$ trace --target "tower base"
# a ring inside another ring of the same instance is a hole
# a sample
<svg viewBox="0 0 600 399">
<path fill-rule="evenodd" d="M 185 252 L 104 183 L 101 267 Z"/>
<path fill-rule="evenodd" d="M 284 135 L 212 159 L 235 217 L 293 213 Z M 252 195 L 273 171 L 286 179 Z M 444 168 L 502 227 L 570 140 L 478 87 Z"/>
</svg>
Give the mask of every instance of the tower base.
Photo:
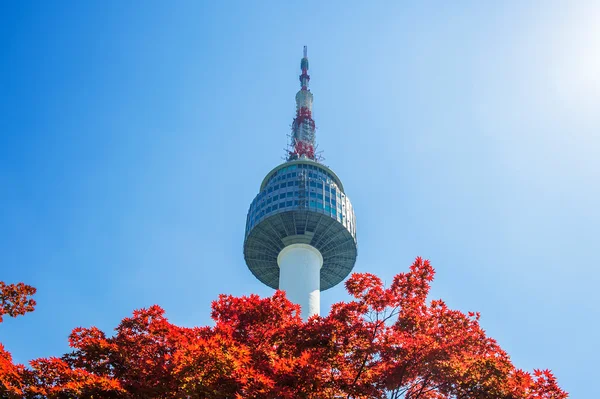
<svg viewBox="0 0 600 399">
<path fill-rule="evenodd" d="M 306 244 L 291 244 L 282 249 L 277 258 L 277 262 L 280 268 L 279 283 L 279 289 L 285 291 L 288 299 L 292 302 L 301 306 L 301 317 L 306 320 L 313 315 L 319 315 L 320 311 L 320 270 L 323 264 L 323 258 L 320 252 L 313 246 Z"/>
</svg>

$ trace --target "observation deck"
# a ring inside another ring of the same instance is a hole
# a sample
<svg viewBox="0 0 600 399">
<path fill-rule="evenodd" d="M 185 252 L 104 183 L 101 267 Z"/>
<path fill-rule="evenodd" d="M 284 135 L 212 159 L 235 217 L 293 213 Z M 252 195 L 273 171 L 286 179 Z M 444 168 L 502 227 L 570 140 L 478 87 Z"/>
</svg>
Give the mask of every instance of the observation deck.
<svg viewBox="0 0 600 399">
<path fill-rule="evenodd" d="M 320 271 L 320 290 L 324 291 L 336 285 L 346 278 L 353 268 L 357 257 L 356 221 L 353 209 L 350 201 L 344 192 L 342 183 L 335 173 L 325 166 L 308 158 L 301 158 L 281 164 L 268 173 L 261 185 L 259 193 L 252 202 L 247 217 L 244 245 L 244 258 L 252 273 L 263 283 L 275 289 L 279 289 L 280 273 L 277 258 L 283 248 L 293 244 L 308 244 L 317 249 L 323 257 L 323 264 Z"/>
</svg>

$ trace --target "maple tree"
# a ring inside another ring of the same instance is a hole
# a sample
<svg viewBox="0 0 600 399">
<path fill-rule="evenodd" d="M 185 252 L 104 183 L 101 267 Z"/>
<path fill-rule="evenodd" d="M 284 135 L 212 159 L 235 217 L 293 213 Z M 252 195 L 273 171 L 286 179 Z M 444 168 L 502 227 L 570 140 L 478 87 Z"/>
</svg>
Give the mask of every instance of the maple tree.
<svg viewBox="0 0 600 399">
<path fill-rule="evenodd" d="M 417 258 L 408 272 L 397 275 L 387 289 L 378 277 L 367 273 L 352 275 L 345 285 L 353 300 L 335 304 L 327 317 L 314 316 L 304 323 L 300 317 L 299 307 L 289 302 L 281 290 L 267 298 L 221 295 L 212 305 L 213 327 L 180 327 L 170 323 L 159 306 L 134 311 L 132 317 L 124 318 L 111 337 L 95 327 L 74 329 L 68 340 L 73 351 L 61 357 L 32 360 L 29 368 L 13 364 L 9 354 L 0 347 L 0 395 L 10 398 L 198 398 L 216 399 L 235 398 L 373 398 L 440 399 L 444 398 L 563 399 L 568 397 L 549 370 L 539 370 L 529 373 L 514 367 L 506 353 L 480 327 L 478 313 L 464 313 L 450 309 L 440 300 L 426 301 L 434 271 L 428 261 Z M 12 316 L 32 310 L 34 303 L 28 297 L 35 292 L 31 287 L 6 289 L 2 284 L 2 312 Z"/>
<path fill-rule="evenodd" d="M 0 323 L 2 323 L 4 315 L 15 317 L 33 311 L 36 303 L 31 297 L 36 292 L 36 288 L 21 283 L 8 285 L 0 280 Z M 0 342 L 0 394 L 6 396 L 10 394 L 17 395 L 22 394 L 22 376 L 24 372 L 24 366 L 13 364 L 11 355 Z"/>
</svg>

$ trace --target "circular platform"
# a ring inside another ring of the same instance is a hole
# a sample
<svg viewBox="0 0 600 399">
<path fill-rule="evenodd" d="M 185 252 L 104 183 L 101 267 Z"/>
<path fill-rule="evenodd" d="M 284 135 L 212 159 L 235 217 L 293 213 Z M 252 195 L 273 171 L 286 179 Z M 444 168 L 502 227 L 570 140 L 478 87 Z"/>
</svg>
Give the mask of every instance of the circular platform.
<svg viewBox="0 0 600 399">
<path fill-rule="evenodd" d="M 285 246 L 293 244 L 308 244 L 318 249 L 323 257 L 320 286 L 321 291 L 331 288 L 346 278 L 354 266 L 357 254 L 356 227 L 355 217 L 350 201 L 342 190 L 340 180 L 331 170 L 316 162 L 308 160 L 298 160 L 284 163 L 270 172 L 261 186 L 261 190 L 252 203 L 248 212 L 244 248 L 244 257 L 249 268 L 260 281 L 277 290 L 279 283 L 279 269 L 276 258 Z"/>
</svg>

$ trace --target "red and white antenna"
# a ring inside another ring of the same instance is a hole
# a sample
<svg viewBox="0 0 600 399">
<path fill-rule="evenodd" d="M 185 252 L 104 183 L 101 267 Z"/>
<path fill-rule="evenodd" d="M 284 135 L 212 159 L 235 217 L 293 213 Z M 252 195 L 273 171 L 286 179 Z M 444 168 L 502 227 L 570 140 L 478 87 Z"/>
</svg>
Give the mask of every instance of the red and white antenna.
<svg viewBox="0 0 600 399">
<path fill-rule="evenodd" d="M 293 121 L 292 125 L 291 146 L 288 156 L 288 160 L 293 160 L 303 158 L 307 158 L 316 161 L 315 148 L 315 123 L 312 117 L 312 110 L 313 96 L 308 87 L 310 79 L 308 74 L 309 64 L 307 56 L 307 46 L 303 47 L 303 57 L 301 60 L 301 74 L 299 77 L 301 88 L 296 95 L 296 116 Z"/>
</svg>

